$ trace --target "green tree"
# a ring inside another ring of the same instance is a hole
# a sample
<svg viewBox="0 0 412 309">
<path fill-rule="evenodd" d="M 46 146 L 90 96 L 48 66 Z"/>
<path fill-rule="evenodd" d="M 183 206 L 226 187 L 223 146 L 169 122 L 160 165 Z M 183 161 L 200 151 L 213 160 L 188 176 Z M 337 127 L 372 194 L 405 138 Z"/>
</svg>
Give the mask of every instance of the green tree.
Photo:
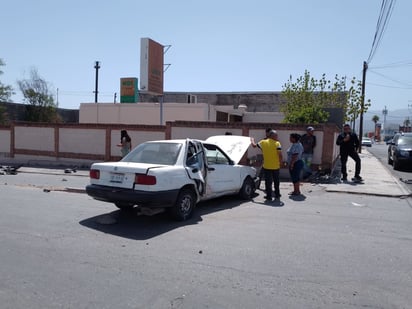
<svg viewBox="0 0 412 309">
<path fill-rule="evenodd" d="M 344 112 L 344 121 L 351 121 L 354 125 L 354 122 L 360 114 L 362 109 L 361 102 L 362 101 L 361 90 L 362 82 L 353 77 L 350 83 L 350 87 L 347 88 L 347 78 L 336 75 L 333 81 L 327 79 L 324 73 L 320 80 L 311 77 L 309 72 L 305 71 L 303 76 L 299 77 L 294 83 L 292 80 L 292 75 L 282 89 L 282 95 L 284 102 L 281 106 L 281 110 L 285 115 L 284 123 L 321 123 L 327 121 L 329 114 L 323 109 L 326 107 L 332 107 L 343 108 Z M 365 113 L 370 105 L 370 100 L 364 103 L 363 113 Z"/>
<path fill-rule="evenodd" d="M 319 80 L 310 76 L 310 72 L 306 70 L 303 75 L 294 82 L 291 75 L 288 81 L 284 85 L 282 89 L 282 97 L 284 101 L 281 106 L 281 110 L 285 115 L 284 122 L 289 123 L 298 123 L 302 124 L 309 123 L 322 123 L 326 122 L 329 116 L 328 112 L 323 109 L 326 107 L 342 107 L 345 101 L 344 98 L 345 78 L 339 78 L 336 74 L 335 81 L 327 80 L 325 73 Z"/>
<path fill-rule="evenodd" d="M 10 85 L 4 85 L 0 80 L 0 101 L 5 102 L 11 102 L 10 97 L 14 94 L 13 89 Z M 5 66 L 5 65 L 4 61 L 0 58 L 0 67 Z M 3 72 L 0 68 L 0 75 L 4 74 L 3 73 Z"/>
<path fill-rule="evenodd" d="M 371 120 L 375 123 L 375 127 L 377 123 L 380 119 L 378 115 L 374 115 Z"/>
<path fill-rule="evenodd" d="M 27 103 L 26 110 L 26 120 L 36 122 L 59 122 L 57 111 L 57 107 L 54 101 L 53 95 L 49 89 L 50 88 L 49 83 L 40 77 L 36 69 L 32 69 L 30 73 L 30 78 L 17 81 L 19 88 L 23 95 L 25 103 Z"/>
<path fill-rule="evenodd" d="M 0 105 L 0 125 L 6 125 L 10 122 L 9 121 L 7 113 L 5 106 Z"/>
</svg>

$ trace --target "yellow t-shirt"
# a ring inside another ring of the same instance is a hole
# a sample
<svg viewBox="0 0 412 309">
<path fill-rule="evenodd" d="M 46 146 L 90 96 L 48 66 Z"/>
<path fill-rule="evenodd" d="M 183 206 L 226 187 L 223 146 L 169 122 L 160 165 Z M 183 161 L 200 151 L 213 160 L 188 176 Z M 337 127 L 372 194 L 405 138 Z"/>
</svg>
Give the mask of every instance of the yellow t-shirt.
<svg viewBox="0 0 412 309">
<path fill-rule="evenodd" d="M 282 150 L 281 145 L 279 141 L 276 141 L 270 138 L 269 138 L 261 140 L 258 144 L 259 146 L 262 151 L 263 157 L 263 168 L 273 170 L 280 169 L 279 152 Z"/>
</svg>

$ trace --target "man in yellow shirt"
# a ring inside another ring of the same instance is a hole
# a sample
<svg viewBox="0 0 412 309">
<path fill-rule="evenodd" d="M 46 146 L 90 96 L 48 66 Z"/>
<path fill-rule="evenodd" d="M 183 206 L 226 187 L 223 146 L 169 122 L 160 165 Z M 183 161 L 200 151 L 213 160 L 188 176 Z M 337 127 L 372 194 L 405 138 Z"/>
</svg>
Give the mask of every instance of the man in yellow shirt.
<svg viewBox="0 0 412 309">
<path fill-rule="evenodd" d="M 256 144 L 253 138 L 251 138 L 251 143 L 253 147 L 257 147 L 261 149 L 263 156 L 263 167 L 265 179 L 266 200 L 272 200 L 272 185 L 274 182 L 275 199 L 279 199 L 281 197 L 280 192 L 280 180 L 279 173 L 281 164 L 283 160 L 282 154 L 281 150 L 282 150 L 280 142 L 278 140 L 278 136 L 276 130 L 271 130 L 268 135 L 269 138 L 263 139 Z"/>
</svg>

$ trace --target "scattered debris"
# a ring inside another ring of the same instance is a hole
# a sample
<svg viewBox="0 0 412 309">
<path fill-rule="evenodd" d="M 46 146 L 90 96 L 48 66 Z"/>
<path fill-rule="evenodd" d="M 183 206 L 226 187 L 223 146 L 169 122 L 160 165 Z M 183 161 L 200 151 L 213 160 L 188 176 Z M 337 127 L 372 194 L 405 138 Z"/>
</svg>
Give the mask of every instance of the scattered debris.
<svg viewBox="0 0 412 309">
<path fill-rule="evenodd" d="M 351 202 L 352 205 L 358 207 L 365 207 L 365 204 L 361 204 L 353 202 Z"/>
<path fill-rule="evenodd" d="M 76 173 L 77 171 L 77 166 L 73 167 L 75 168 L 67 168 L 63 171 L 66 173 Z"/>
<path fill-rule="evenodd" d="M 19 165 L 15 166 L 1 166 L 0 171 L 0 175 L 17 175 L 18 169 L 23 166 L 22 165 Z"/>
<path fill-rule="evenodd" d="M 201 250 L 199 250 L 199 254 L 202 254 L 204 252 Z"/>
</svg>

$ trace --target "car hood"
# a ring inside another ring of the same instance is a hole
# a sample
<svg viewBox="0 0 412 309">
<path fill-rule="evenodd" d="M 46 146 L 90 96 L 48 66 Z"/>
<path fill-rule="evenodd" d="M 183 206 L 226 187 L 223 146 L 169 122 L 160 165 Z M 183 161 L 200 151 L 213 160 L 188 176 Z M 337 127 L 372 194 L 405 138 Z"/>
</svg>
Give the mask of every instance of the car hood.
<svg viewBox="0 0 412 309">
<path fill-rule="evenodd" d="M 220 148 L 229 156 L 231 160 L 238 164 L 249 147 L 251 143 L 250 137 L 231 135 L 220 135 L 216 136 L 212 136 L 205 141 L 208 143 L 217 145 Z"/>
</svg>

